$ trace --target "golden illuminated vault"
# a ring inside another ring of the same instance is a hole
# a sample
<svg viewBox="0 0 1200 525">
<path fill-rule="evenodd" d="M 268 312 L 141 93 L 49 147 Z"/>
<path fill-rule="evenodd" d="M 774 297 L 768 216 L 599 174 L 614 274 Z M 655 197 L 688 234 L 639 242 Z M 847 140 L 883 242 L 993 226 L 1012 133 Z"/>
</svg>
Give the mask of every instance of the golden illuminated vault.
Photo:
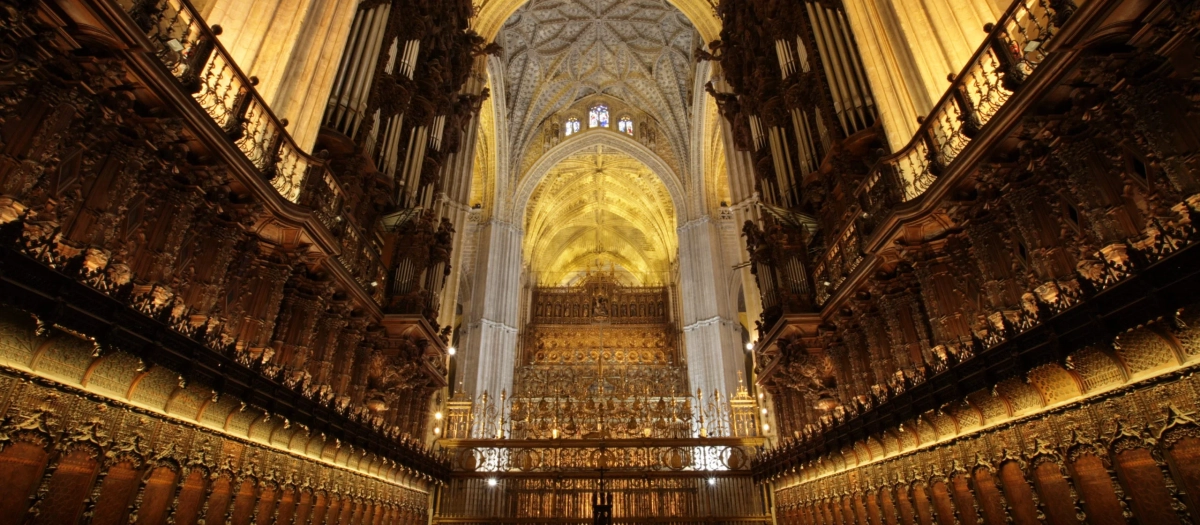
<svg viewBox="0 0 1200 525">
<path fill-rule="evenodd" d="M 557 164 L 535 189 L 526 212 L 524 250 L 525 258 L 541 285 L 568 285 L 590 268 L 615 268 L 619 278 L 632 285 L 664 284 L 678 244 L 675 228 L 675 210 L 666 188 L 657 175 L 642 163 L 618 151 L 597 146 L 571 156 Z"/>
</svg>

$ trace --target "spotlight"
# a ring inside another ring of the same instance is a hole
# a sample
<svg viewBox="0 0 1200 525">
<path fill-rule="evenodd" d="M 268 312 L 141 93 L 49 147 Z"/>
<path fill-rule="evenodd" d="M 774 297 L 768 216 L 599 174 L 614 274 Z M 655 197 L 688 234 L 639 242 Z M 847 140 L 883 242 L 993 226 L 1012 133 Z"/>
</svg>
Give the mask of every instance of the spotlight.
<svg viewBox="0 0 1200 525">
<path fill-rule="evenodd" d="M 436 420 L 440 420 L 444 417 L 443 416 L 442 412 L 439 411 L 435 413 L 434 416 Z M 765 408 L 764 410 L 764 415 L 765 413 Z"/>
<path fill-rule="evenodd" d="M 761 408 L 761 413 L 764 417 L 765 416 L 768 414 L 768 409 L 766 408 Z M 440 418 L 440 413 L 437 413 L 439 414 L 434 417 L 437 417 L 439 420 Z"/>
<path fill-rule="evenodd" d="M 456 348 L 452 346 L 447 348 L 448 355 L 452 356 L 456 355 Z"/>
<path fill-rule="evenodd" d="M 494 487 L 498 484 L 498 480 L 495 478 L 487 478 L 487 483 L 489 487 Z"/>
<path fill-rule="evenodd" d="M 440 435 L 440 431 L 441 431 L 440 427 L 435 427 L 433 431 L 435 435 Z"/>
<path fill-rule="evenodd" d="M 744 348 L 748 351 L 753 351 L 754 347 L 755 346 L 753 342 L 747 342 Z"/>
<path fill-rule="evenodd" d="M 763 426 L 763 430 L 764 432 L 768 432 L 770 429 L 770 428 L 769 424 L 764 423 Z"/>
<path fill-rule="evenodd" d="M 716 483 L 716 479 L 713 477 L 711 477 L 707 479 L 709 485 L 715 485 Z"/>
</svg>

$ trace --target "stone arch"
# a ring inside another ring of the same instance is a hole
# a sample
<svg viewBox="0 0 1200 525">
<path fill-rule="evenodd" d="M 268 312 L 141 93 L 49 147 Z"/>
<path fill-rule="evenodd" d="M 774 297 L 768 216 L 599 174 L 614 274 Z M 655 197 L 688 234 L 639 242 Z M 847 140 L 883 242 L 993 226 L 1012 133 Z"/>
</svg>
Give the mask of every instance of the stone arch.
<svg viewBox="0 0 1200 525">
<path fill-rule="evenodd" d="M 944 440 L 957 435 L 959 430 L 956 420 L 942 411 L 930 411 L 927 416 L 928 421 L 932 424 L 936 432 L 939 440 Z"/>
<path fill-rule="evenodd" d="M 288 449 L 293 435 L 297 433 L 299 429 L 290 425 L 286 420 L 280 419 L 271 431 L 267 439 L 268 443 L 274 446 L 284 449 Z"/>
<path fill-rule="evenodd" d="M 666 186 L 674 207 L 677 224 L 682 224 L 689 211 L 686 188 L 680 178 L 661 157 L 637 141 L 621 133 L 597 131 L 592 133 L 585 133 L 576 138 L 561 142 L 542 155 L 519 180 L 513 194 L 512 207 L 509 211 L 513 220 L 519 222 L 523 216 L 534 191 L 538 185 L 557 164 L 571 156 L 597 146 L 611 148 L 625 154 L 642 163 L 658 176 L 660 181 Z"/>
<path fill-rule="evenodd" d="M 887 455 L 886 451 L 878 438 L 874 437 L 867 437 L 864 442 L 873 459 L 881 459 Z"/>
<path fill-rule="evenodd" d="M 880 441 L 884 449 L 885 456 L 894 456 L 903 451 L 902 444 L 894 429 L 886 429 L 881 436 Z"/>
<path fill-rule="evenodd" d="M 61 334 L 47 338 L 31 361 L 29 368 L 42 375 L 70 384 L 80 384 L 91 364 L 93 346 L 90 342 L 65 334 Z"/>
<path fill-rule="evenodd" d="M 311 433 L 306 429 L 292 433 L 286 447 L 288 450 L 298 452 L 308 456 L 307 445 L 311 437 Z"/>
<path fill-rule="evenodd" d="M 1012 418 L 1011 408 L 1006 399 L 999 395 L 994 395 L 990 392 L 986 390 L 981 390 L 967 395 L 967 401 L 983 416 L 983 425 L 989 425 Z"/>
<path fill-rule="evenodd" d="M 140 359 L 130 354 L 122 352 L 113 352 L 94 359 L 80 382 L 81 387 L 89 390 L 102 392 L 114 397 L 123 396 L 128 390 L 130 385 L 144 366 Z"/>
<path fill-rule="evenodd" d="M 165 411 L 170 414 L 185 418 L 194 421 L 198 421 L 201 409 L 211 402 L 212 393 L 201 386 L 196 384 L 189 384 L 185 387 L 180 388 L 173 394 L 166 407 Z"/>
<path fill-rule="evenodd" d="M 1200 353 L 1200 308 L 1186 307 L 1179 312 L 1177 319 L 1176 328 L 1174 332 L 1174 336 L 1182 349 L 1184 356 L 1189 360 L 1196 358 Z"/>
<path fill-rule="evenodd" d="M 250 408 L 243 410 L 237 410 L 230 412 L 223 427 L 224 431 L 241 437 L 249 437 L 254 423 L 263 417 L 264 413 L 256 409 Z"/>
<path fill-rule="evenodd" d="M 351 458 L 355 452 L 352 445 L 346 445 L 339 448 L 332 461 L 337 464 L 344 466 L 348 466 Z"/>
<path fill-rule="evenodd" d="M 919 446 L 929 445 L 938 441 L 940 437 L 934 427 L 925 416 L 919 416 L 915 421 L 915 429 L 919 440 L 918 442 Z"/>
<path fill-rule="evenodd" d="M 0 362 L 11 366 L 26 367 L 40 344 L 39 339 L 34 333 L 32 320 L 29 315 L 12 308 L 2 308 L 0 312 L 0 324 L 10 328 L 0 335 Z"/>
<path fill-rule="evenodd" d="M 859 441 L 854 444 L 854 450 L 859 459 L 860 464 L 866 463 L 876 459 L 867 445 L 865 441 Z"/>
<path fill-rule="evenodd" d="M 899 443 L 899 451 L 908 451 L 916 449 L 920 446 L 920 437 L 916 430 L 916 423 L 912 419 L 903 423 L 898 430 L 897 435 Z"/>
</svg>

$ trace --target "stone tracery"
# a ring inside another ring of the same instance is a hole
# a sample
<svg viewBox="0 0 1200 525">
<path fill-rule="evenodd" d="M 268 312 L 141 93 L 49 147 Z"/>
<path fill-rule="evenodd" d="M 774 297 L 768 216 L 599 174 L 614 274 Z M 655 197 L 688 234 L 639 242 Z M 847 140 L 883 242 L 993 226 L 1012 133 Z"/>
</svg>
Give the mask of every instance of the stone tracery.
<svg viewBox="0 0 1200 525">
<path fill-rule="evenodd" d="M 606 0 L 601 2 L 533 0 L 516 11 L 496 39 L 504 48 L 509 143 L 512 159 L 519 159 L 533 141 L 547 117 L 586 96 L 601 93 L 613 96 L 644 109 L 655 118 L 680 159 L 688 159 L 690 131 L 690 96 L 694 66 L 691 59 L 692 50 L 698 43 L 698 36 L 687 18 L 664 0 L 637 2 Z"/>
</svg>

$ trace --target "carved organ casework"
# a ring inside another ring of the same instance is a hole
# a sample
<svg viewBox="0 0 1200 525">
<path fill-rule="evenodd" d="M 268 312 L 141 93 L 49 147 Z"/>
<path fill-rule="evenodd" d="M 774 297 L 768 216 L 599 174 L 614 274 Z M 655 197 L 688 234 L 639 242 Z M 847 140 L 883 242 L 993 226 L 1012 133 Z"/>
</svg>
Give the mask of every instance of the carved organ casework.
<svg viewBox="0 0 1200 525">
<path fill-rule="evenodd" d="M 455 226 L 430 210 L 447 155 L 460 150 L 463 131 L 485 93 L 460 92 L 483 41 L 469 30 L 470 1 L 369 1 L 358 3 L 332 89 L 316 154 L 310 156 L 255 88 L 259 79 L 245 75 L 192 3 L 169 0 L 26 2 L 0 1 L 0 302 L 0 398 L 0 522 L 90 523 L 228 523 L 426 523 L 431 488 L 448 477 L 448 462 L 428 445 L 433 397 L 446 383 L 446 342 L 436 322 Z"/>
<path fill-rule="evenodd" d="M 864 85 L 839 2 L 721 2 L 722 38 L 700 57 L 720 60 L 722 78 L 710 85 L 739 147 L 753 154 L 764 219 L 743 229 L 765 308 L 754 350 L 756 381 L 767 394 L 780 440 L 755 459 L 755 476 L 773 487 L 778 523 L 1111 523 L 1142 522 L 1193 523 L 1197 517 L 1197 384 L 1200 269 L 1195 222 L 1200 215 L 1200 132 L 1181 121 L 1197 114 L 1195 3 L 1138 6 L 1124 1 L 1019 0 L 980 33 L 981 46 L 961 69 L 948 76 L 948 91 L 919 121 L 918 132 L 901 151 L 885 156 Z M 807 260 L 807 309 L 789 307 L 781 287 L 788 257 Z"/>
<path fill-rule="evenodd" d="M 747 152 L 753 167 L 753 186 L 760 196 L 761 220 L 744 224 L 743 232 L 751 257 L 752 269 L 763 299 L 759 332 L 765 336 L 782 318 L 811 313 L 831 283 L 854 271 L 860 261 L 857 250 L 839 248 L 853 232 L 855 222 L 864 219 L 853 213 L 854 191 L 865 178 L 872 163 L 885 153 L 884 135 L 877 118 L 875 103 L 844 9 L 839 1 L 772 2 L 771 1 L 722 2 L 717 9 L 722 21 L 721 39 L 697 56 L 718 62 L 720 72 L 705 88 L 716 100 L 722 117 L 730 124 L 730 140 L 736 150 Z M 823 260 L 813 257 L 822 253 L 828 254 Z"/>
</svg>

